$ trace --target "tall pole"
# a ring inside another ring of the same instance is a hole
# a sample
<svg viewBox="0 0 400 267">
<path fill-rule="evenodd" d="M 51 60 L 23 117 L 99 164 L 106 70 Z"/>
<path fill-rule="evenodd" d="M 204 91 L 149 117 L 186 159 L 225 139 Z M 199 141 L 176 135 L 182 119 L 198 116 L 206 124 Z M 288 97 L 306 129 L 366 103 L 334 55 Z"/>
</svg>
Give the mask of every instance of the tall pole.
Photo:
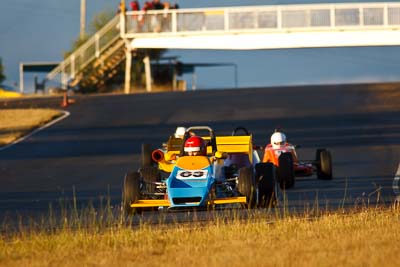
<svg viewBox="0 0 400 267">
<path fill-rule="evenodd" d="M 130 48 L 127 48 L 125 54 L 126 52 L 126 58 L 125 75 L 125 79 L 124 90 L 125 94 L 129 94 L 131 91 L 131 74 L 132 56 L 132 52 Z"/>
<path fill-rule="evenodd" d="M 81 0 L 80 17 L 80 39 L 83 39 L 85 37 L 86 19 L 86 0 Z"/>
</svg>

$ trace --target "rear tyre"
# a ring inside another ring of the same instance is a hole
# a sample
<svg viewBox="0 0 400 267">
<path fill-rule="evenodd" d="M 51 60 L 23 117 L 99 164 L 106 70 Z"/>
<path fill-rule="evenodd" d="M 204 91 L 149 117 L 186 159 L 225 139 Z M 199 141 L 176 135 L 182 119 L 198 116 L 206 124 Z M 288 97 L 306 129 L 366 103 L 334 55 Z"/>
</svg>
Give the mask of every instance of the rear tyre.
<svg viewBox="0 0 400 267">
<path fill-rule="evenodd" d="M 328 150 L 322 149 L 318 149 L 317 152 L 317 178 L 323 180 L 330 180 L 333 178 L 332 171 L 332 163 L 331 154 Z"/>
<path fill-rule="evenodd" d="M 247 208 L 254 208 L 256 204 L 256 195 L 255 184 L 253 167 L 252 166 L 250 167 L 243 167 L 239 169 L 238 178 L 238 189 L 239 193 L 245 196 L 246 196 L 247 204 L 246 202 Z"/>
<path fill-rule="evenodd" d="M 124 178 L 123 193 L 123 210 L 125 215 L 132 215 L 138 212 L 140 212 L 141 211 L 137 209 L 133 209 L 130 204 L 140 199 L 140 174 L 137 172 L 133 172 L 131 173 L 127 173 Z"/>
<path fill-rule="evenodd" d="M 152 194 L 156 193 L 156 185 L 155 183 L 160 181 L 160 172 L 157 167 L 148 166 L 140 169 L 140 173 L 144 183 L 146 192 Z"/>
<path fill-rule="evenodd" d="M 153 161 L 152 160 L 152 148 L 150 144 L 142 144 L 142 167 L 148 167 L 152 166 Z"/>
<path fill-rule="evenodd" d="M 276 197 L 275 186 L 275 166 L 271 163 L 260 163 L 255 165 L 256 172 L 256 176 L 258 180 L 258 203 L 259 207 L 266 208 L 271 207 L 275 207 L 277 201 Z"/>
<path fill-rule="evenodd" d="M 279 157 L 278 162 L 279 160 L 279 166 L 277 169 L 277 175 L 280 185 L 281 189 L 288 189 L 294 186 L 295 182 L 295 175 L 293 161 L 293 157 L 291 153 L 282 153 Z"/>
</svg>

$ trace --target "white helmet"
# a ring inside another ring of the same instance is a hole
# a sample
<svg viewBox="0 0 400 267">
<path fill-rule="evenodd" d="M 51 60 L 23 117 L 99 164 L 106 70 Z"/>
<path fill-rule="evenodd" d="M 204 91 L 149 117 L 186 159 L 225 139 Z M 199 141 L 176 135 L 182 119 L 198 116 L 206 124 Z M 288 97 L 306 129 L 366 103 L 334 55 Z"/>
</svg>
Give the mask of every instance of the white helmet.
<svg viewBox="0 0 400 267">
<path fill-rule="evenodd" d="M 184 127 L 177 127 L 176 130 L 175 135 L 174 133 L 175 138 L 183 138 L 186 131 L 186 128 Z"/>
<path fill-rule="evenodd" d="M 275 132 L 271 137 L 271 143 L 273 148 L 275 149 L 279 148 L 286 143 L 286 135 L 283 133 L 279 132 Z"/>
</svg>

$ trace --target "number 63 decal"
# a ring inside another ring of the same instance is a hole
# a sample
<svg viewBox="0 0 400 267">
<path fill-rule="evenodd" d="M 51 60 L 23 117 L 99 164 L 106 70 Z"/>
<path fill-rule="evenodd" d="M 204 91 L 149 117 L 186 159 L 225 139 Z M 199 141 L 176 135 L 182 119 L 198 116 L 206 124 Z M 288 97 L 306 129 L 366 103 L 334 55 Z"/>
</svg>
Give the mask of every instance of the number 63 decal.
<svg viewBox="0 0 400 267">
<path fill-rule="evenodd" d="M 192 171 L 184 170 L 179 170 L 177 173 L 177 174 L 176 178 L 181 179 L 201 178 L 206 178 L 208 173 L 208 170 L 190 170 Z"/>
</svg>

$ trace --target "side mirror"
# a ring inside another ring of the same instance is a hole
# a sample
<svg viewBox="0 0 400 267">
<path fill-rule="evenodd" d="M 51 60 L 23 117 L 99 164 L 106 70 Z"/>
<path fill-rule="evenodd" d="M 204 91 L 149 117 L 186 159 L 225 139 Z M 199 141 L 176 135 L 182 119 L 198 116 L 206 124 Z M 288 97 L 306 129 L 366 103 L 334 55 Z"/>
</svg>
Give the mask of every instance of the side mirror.
<svg viewBox="0 0 400 267">
<path fill-rule="evenodd" d="M 228 155 L 226 152 L 216 151 L 214 156 L 216 157 L 214 158 L 221 159 L 226 159 Z"/>
</svg>

